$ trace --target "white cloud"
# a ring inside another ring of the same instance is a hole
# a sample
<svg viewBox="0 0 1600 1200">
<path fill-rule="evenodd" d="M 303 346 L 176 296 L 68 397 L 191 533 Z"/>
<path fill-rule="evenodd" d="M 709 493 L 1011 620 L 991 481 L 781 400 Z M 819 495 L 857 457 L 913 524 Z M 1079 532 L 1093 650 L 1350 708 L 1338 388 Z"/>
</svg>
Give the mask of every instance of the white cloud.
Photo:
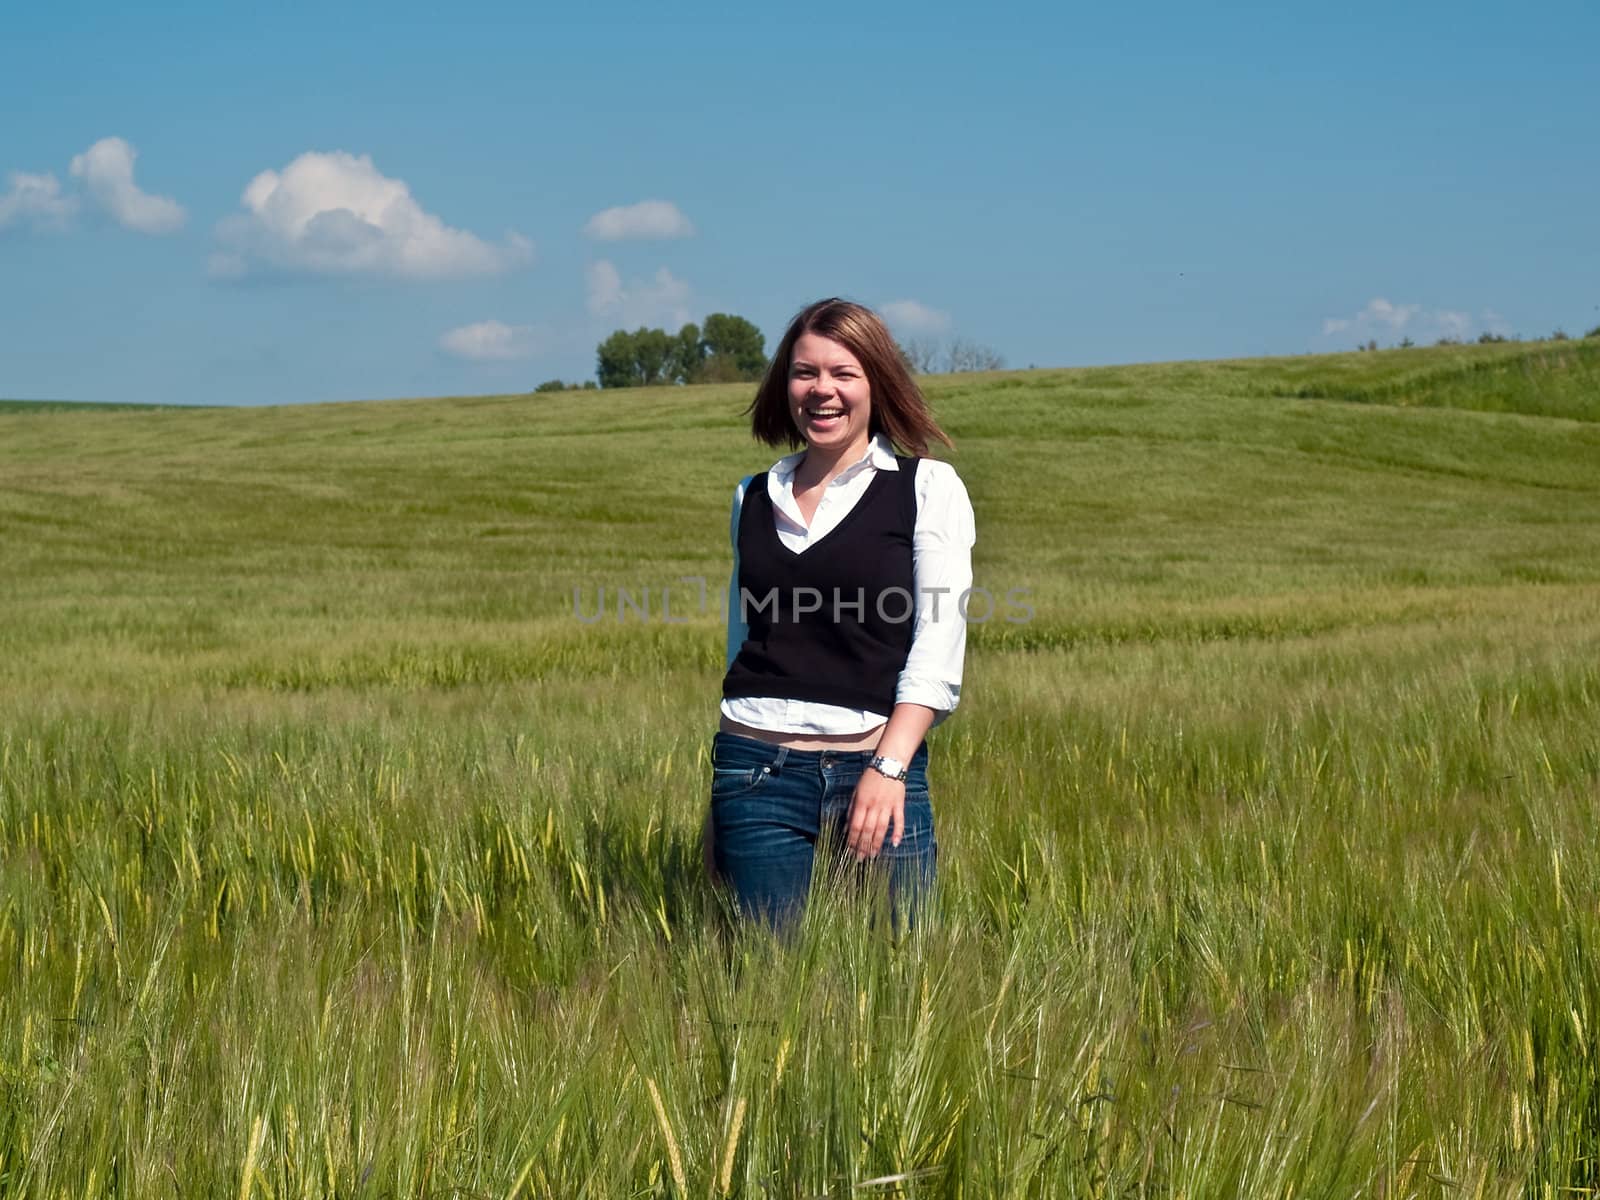
<svg viewBox="0 0 1600 1200">
<path fill-rule="evenodd" d="M 474 361 L 508 361 L 533 357 L 542 347 L 542 338 L 536 327 L 528 325 L 508 325 L 497 320 L 489 320 L 452 329 L 441 336 L 439 344 L 442 349 L 457 357 Z"/>
<path fill-rule="evenodd" d="M 246 211 L 222 221 L 217 232 L 224 249 L 211 257 L 212 274 L 226 277 L 243 275 L 258 266 L 285 271 L 339 275 L 370 275 L 417 279 L 439 279 L 497 273 L 532 261 L 533 243 L 519 234 L 509 232 L 501 245 L 490 244 L 471 233 L 450 227 L 417 204 L 405 182 L 384 176 L 364 154 L 306 152 L 279 171 L 263 171 L 250 182 L 241 198 Z"/>
<path fill-rule="evenodd" d="M 594 315 L 618 321 L 625 326 L 644 325 L 664 325 L 670 328 L 679 327 L 690 320 L 688 306 L 691 290 L 688 284 L 672 275 L 665 267 L 659 269 L 652 279 L 624 281 L 614 264 L 607 260 L 597 260 L 586 268 L 589 312 Z"/>
<path fill-rule="evenodd" d="M 1430 309 L 1418 304 L 1396 304 L 1378 296 L 1369 302 L 1353 316 L 1325 318 L 1322 323 L 1322 337 L 1352 338 L 1359 343 L 1397 335 L 1424 342 L 1445 338 L 1464 340 L 1480 325 L 1468 312 L 1448 309 Z M 1486 309 L 1481 323 L 1484 328 L 1497 329 L 1501 323 L 1498 315 Z"/>
<path fill-rule="evenodd" d="M 931 308 L 915 300 L 904 299 L 887 302 L 881 306 L 880 312 L 891 327 L 900 333 L 919 335 L 946 333 L 952 323 L 948 313 Z"/>
<path fill-rule="evenodd" d="M 662 200 L 646 200 L 632 205 L 611 207 L 595 214 L 587 221 L 583 229 L 585 235 L 595 240 L 610 241 L 629 239 L 666 239 L 692 236 L 696 231 L 688 219 L 673 203 Z"/>
<path fill-rule="evenodd" d="M 27 221 L 34 229 L 57 230 L 64 228 L 77 207 L 76 197 L 62 195 L 60 182 L 53 173 L 34 174 L 12 171 L 7 176 L 8 186 L 6 192 L 0 194 L 0 230 Z"/>
<path fill-rule="evenodd" d="M 71 175 L 82 182 L 97 205 L 124 228 L 147 234 L 164 234 L 174 232 L 183 225 L 187 217 L 185 209 L 174 199 L 145 192 L 134 183 L 134 164 L 138 151 L 121 137 L 109 137 L 100 140 L 72 159 L 70 166 Z"/>
<path fill-rule="evenodd" d="M 1329 335 L 1355 328 L 1367 330 L 1382 326 L 1394 331 L 1402 329 L 1421 310 L 1419 305 L 1394 305 L 1385 298 L 1379 297 L 1372 300 L 1353 318 L 1326 318 L 1323 323 L 1323 335 Z"/>
</svg>

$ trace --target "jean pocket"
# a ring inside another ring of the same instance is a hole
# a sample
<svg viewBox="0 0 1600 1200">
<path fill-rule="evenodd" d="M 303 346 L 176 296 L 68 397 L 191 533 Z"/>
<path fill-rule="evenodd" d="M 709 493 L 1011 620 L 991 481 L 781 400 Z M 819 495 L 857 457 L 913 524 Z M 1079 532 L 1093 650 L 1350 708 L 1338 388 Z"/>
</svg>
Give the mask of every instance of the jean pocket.
<svg viewBox="0 0 1600 1200">
<path fill-rule="evenodd" d="M 741 767 L 727 766 L 714 766 L 712 770 L 711 797 L 713 801 L 733 799 L 758 790 L 772 774 L 770 766 Z"/>
</svg>

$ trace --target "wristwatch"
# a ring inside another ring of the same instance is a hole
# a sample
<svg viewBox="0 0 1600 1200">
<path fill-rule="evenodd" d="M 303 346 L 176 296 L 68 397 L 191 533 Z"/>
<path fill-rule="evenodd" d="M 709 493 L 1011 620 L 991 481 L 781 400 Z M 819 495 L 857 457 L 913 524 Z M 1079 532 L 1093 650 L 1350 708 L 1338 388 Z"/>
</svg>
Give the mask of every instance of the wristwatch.
<svg viewBox="0 0 1600 1200">
<path fill-rule="evenodd" d="M 908 776 L 908 771 L 905 765 L 893 757 L 879 755 L 872 758 L 867 766 L 895 781 L 904 782 Z"/>
</svg>

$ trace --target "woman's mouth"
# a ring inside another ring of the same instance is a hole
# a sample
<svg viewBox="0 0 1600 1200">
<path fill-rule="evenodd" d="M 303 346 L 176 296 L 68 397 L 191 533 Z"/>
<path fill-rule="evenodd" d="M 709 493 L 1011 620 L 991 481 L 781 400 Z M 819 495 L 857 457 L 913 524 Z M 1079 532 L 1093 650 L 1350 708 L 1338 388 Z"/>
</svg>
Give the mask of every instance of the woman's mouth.
<svg viewBox="0 0 1600 1200">
<path fill-rule="evenodd" d="M 845 414 L 845 409 L 837 407 L 823 407 L 815 408 L 807 407 L 805 411 L 808 419 L 811 423 L 825 428 L 830 427 L 836 422 L 842 419 Z"/>
</svg>

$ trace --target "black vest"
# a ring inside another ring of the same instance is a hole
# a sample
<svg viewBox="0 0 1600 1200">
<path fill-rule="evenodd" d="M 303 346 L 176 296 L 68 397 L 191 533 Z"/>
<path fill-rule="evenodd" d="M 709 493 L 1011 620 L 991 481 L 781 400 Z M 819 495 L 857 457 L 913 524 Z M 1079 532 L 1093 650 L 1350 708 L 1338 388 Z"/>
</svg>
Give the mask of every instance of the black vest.
<svg viewBox="0 0 1600 1200">
<path fill-rule="evenodd" d="M 749 632 L 723 680 L 723 697 L 774 697 L 858 708 L 889 716 L 913 637 L 915 613 L 912 540 L 916 516 L 916 458 L 897 456 L 898 471 L 878 470 L 862 496 L 837 526 L 796 555 L 778 539 L 766 472 L 752 478 L 744 493 L 738 531 L 740 593 L 729 597 L 729 605 L 742 605 Z"/>
</svg>

